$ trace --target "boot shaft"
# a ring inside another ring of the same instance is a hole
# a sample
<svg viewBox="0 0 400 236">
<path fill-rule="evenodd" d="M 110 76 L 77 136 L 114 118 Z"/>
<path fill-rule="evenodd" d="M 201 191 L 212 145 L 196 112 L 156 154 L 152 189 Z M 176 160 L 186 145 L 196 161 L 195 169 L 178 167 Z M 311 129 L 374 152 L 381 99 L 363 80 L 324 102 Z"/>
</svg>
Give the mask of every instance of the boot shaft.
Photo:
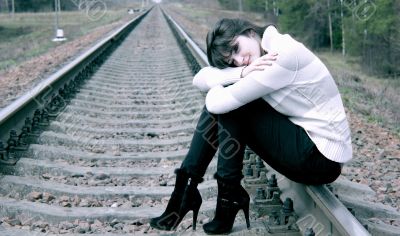
<svg viewBox="0 0 400 236">
<path fill-rule="evenodd" d="M 217 205 L 214 219 L 210 222 L 202 226 L 204 230 L 207 234 L 221 234 L 228 233 L 232 229 L 235 218 L 239 210 L 243 210 L 245 214 L 246 222 L 248 228 L 250 227 L 249 218 L 249 206 L 250 198 L 248 194 L 244 188 L 240 185 L 240 180 L 231 181 L 220 178 L 218 175 L 215 175 L 218 185 L 218 190 Z"/>
<path fill-rule="evenodd" d="M 175 172 L 176 175 L 175 186 L 173 194 L 175 194 L 174 193 L 182 196 L 188 186 L 192 186 L 192 188 L 197 188 L 197 185 L 203 181 L 204 180 L 200 177 L 194 176 L 190 174 L 189 174 L 182 169 L 176 169 Z"/>
<path fill-rule="evenodd" d="M 218 199 L 223 199 L 232 202 L 236 202 L 235 204 L 243 205 L 245 203 L 249 202 L 250 198 L 247 192 L 240 183 L 240 179 L 233 180 L 229 180 L 223 179 L 217 175 L 215 175 L 216 180 L 217 178 L 218 190 Z"/>
<path fill-rule="evenodd" d="M 150 220 L 150 225 L 155 228 L 165 230 L 173 230 L 177 227 L 188 211 L 192 210 L 194 220 L 193 227 L 195 230 L 196 224 L 196 220 L 199 209 L 202 202 L 201 196 L 197 188 L 198 184 L 202 182 L 202 178 L 199 178 L 195 176 L 192 176 L 181 169 L 175 169 L 176 177 L 175 186 L 168 204 L 166 209 L 162 215 L 158 217 L 154 218 Z"/>
</svg>

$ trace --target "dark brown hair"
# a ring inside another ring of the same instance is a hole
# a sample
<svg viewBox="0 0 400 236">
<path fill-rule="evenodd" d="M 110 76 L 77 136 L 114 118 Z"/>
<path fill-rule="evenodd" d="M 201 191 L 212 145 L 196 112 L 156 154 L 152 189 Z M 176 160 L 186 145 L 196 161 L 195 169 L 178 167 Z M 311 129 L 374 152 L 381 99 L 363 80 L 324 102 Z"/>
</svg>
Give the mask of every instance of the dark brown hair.
<svg viewBox="0 0 400 236">
<path fill-rule="evenodd" d="M 234 67 L 234 65 L 227 62 L 231 56 L 237 49 L 237 45 L 233 44 L 236 37 L 241 35 L 250 36 L 250 32 L 255 32 L 262 39 L 263 33 L 267 26 L 263 27 L 258 26 L 246 20 L 240 19 L 231 19 L 225 18 L 218 21 L 212 30 L 208 32 L 206 41 L 207 47 L 207 54 L 208 60 L 210 65 L 222 69 L 228 67 Z"/>
</svg>

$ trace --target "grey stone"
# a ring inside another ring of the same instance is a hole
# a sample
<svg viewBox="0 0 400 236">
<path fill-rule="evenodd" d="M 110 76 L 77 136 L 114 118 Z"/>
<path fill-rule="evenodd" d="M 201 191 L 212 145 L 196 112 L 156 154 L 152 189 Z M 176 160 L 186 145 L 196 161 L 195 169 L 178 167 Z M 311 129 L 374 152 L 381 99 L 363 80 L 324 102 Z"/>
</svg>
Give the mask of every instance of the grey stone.
<svg viewBox="0 0 400 236">
<path fill-rule="evenodd" d="M 91 227 L 90 225 L 92 231 L 95 232 L 101 232 L 101 231 L 103 228 L 103 223 L 96 219 L 91 225 Z"/>
<path fill-rule="evenodd" d="M 95 177 L 93 177 L 97 180 L 104 180 L 108 178 L 110 178 L 110 176 L 104 173 L 100 173 L 102 174 L 95 175 Z"/>
<path fill-rule="evenodd" d="M 124 226 L 124 224 L 122 223 L 118 223 L 114 225 L 113 228 L 117 230 L 123 230 Z"/>
<path fill-rule="evenodd" d="M 73 223 L 72 225 L 72 223 L 67 221 L 64 221 L 59 223 L 59 228 L 61 229 L 68 230 L 75 227 Z"/>
<path fill-rule="evenodd" d="M 35 201 L 42 198 L 43 194 L 39 192 L 34 191 L 34 192 L 29 193 L 27 197 L 27 200 L 31 201 Z"/>
<path fill-rule="evenodd" d="M 55 199 L 55 198 L 56 197 L 51 194 L 46 192 L 44 193 L 43 194 L 42 199 L 45 203 L 49 203 L 51 201 Z"/>
<path fill-rule="evenodd" d="M 90 205 L 89 201 L 87 200 L 89 199 L 84 199 L 86 198 L 82 199 L 81 200 L 79 204 L 79 207 L 89 207 Z"/>
<path fill-rule="evenodd" d="M 86 233 L 90 231 L 90 227 L 89 223 L 85 222 L 80 222 L 78 225 L 78 226 L 75 230 L 76 233 Z"/>
<path fill-rule="evenodd" d="M 111 228 L 112 227 L 117 224 L 121 222 L 120 221 L 116 219 L 113 219 L 110 223 Z"/>
</svg>

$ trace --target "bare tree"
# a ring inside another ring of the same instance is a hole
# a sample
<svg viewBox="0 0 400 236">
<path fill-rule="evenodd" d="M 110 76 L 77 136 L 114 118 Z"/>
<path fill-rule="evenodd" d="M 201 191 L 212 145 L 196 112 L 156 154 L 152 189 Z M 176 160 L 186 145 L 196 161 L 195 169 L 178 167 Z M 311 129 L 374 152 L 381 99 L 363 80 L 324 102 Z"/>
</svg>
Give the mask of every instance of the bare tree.
<svg viewBox="0 0 400 236">
<path fill-rule="evenodd" d="M 273 8 L 275 16 L 278 16 L 279 14 L 279 8 L 276 0 L 274 0 L 272 1 L 273 5 Z"/>
<path fill-rule="evenodd" d="M 343 5 L 343 0 L 340 0 L 341 8 L 341 22 L 342 38 L 342 56 L 345 56 L 346 55 L 346 51 L 345 36 L 344 22 Z"/>
<path fill-rule="evenodd" d="M 85 0 L 79 0 L 79 2 L 78 9 L 81 10 L 82 10 L 83 6 L 86 5 L 87 5 Z"/>
<path fill-rule="evenodd" d="M 327 4 L 328 18 L 329 35 L 330 41 L 330 50 L 332 54 L 333 51 L 333 38 L 332 21 L 330 5 L 330 0 L 327 0 Z"/>
<path fill-rule="evenodd" d="M 12 17 L 14 17 L 15 9 L 15 7 L 14 0 L 12 0 L 12 11 L 11 9 L 12 13 Z"/>
<path fill-rule="evenodd" d="M 5 0 L 5 8 L 8 13 L 9 11 L 9 5 L 8 0 Z"/>
</svg>

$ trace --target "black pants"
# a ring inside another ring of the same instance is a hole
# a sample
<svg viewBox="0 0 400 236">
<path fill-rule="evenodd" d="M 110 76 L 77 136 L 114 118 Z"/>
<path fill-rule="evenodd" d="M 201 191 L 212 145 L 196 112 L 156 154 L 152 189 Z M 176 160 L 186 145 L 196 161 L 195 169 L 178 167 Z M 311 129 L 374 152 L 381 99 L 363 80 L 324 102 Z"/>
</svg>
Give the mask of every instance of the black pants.
<svg viewBox="0 0 400 236">
<path fill-rule="evenodd" d="M 303 129 L 293 123 L 285 116 L 279 113 L 263 100 L 259 99 L 228 113 L 217 115 L 210 113 L 204 108 L 196 128 L 189 151 L 181 167 L 187 172 L 197 176 L 204 176 L 208 166 L 219 147 L 217 173 L 221 177 L 227 180 L 241 180 L 242 176 L 244 150 L 247 145 L 269 165 L 277 171 L 293 181 L 306 184 L 323 184 L 332 182 L 341 174 L 341 164 L 325 158 L 319 151 Z"/>
</svg>

